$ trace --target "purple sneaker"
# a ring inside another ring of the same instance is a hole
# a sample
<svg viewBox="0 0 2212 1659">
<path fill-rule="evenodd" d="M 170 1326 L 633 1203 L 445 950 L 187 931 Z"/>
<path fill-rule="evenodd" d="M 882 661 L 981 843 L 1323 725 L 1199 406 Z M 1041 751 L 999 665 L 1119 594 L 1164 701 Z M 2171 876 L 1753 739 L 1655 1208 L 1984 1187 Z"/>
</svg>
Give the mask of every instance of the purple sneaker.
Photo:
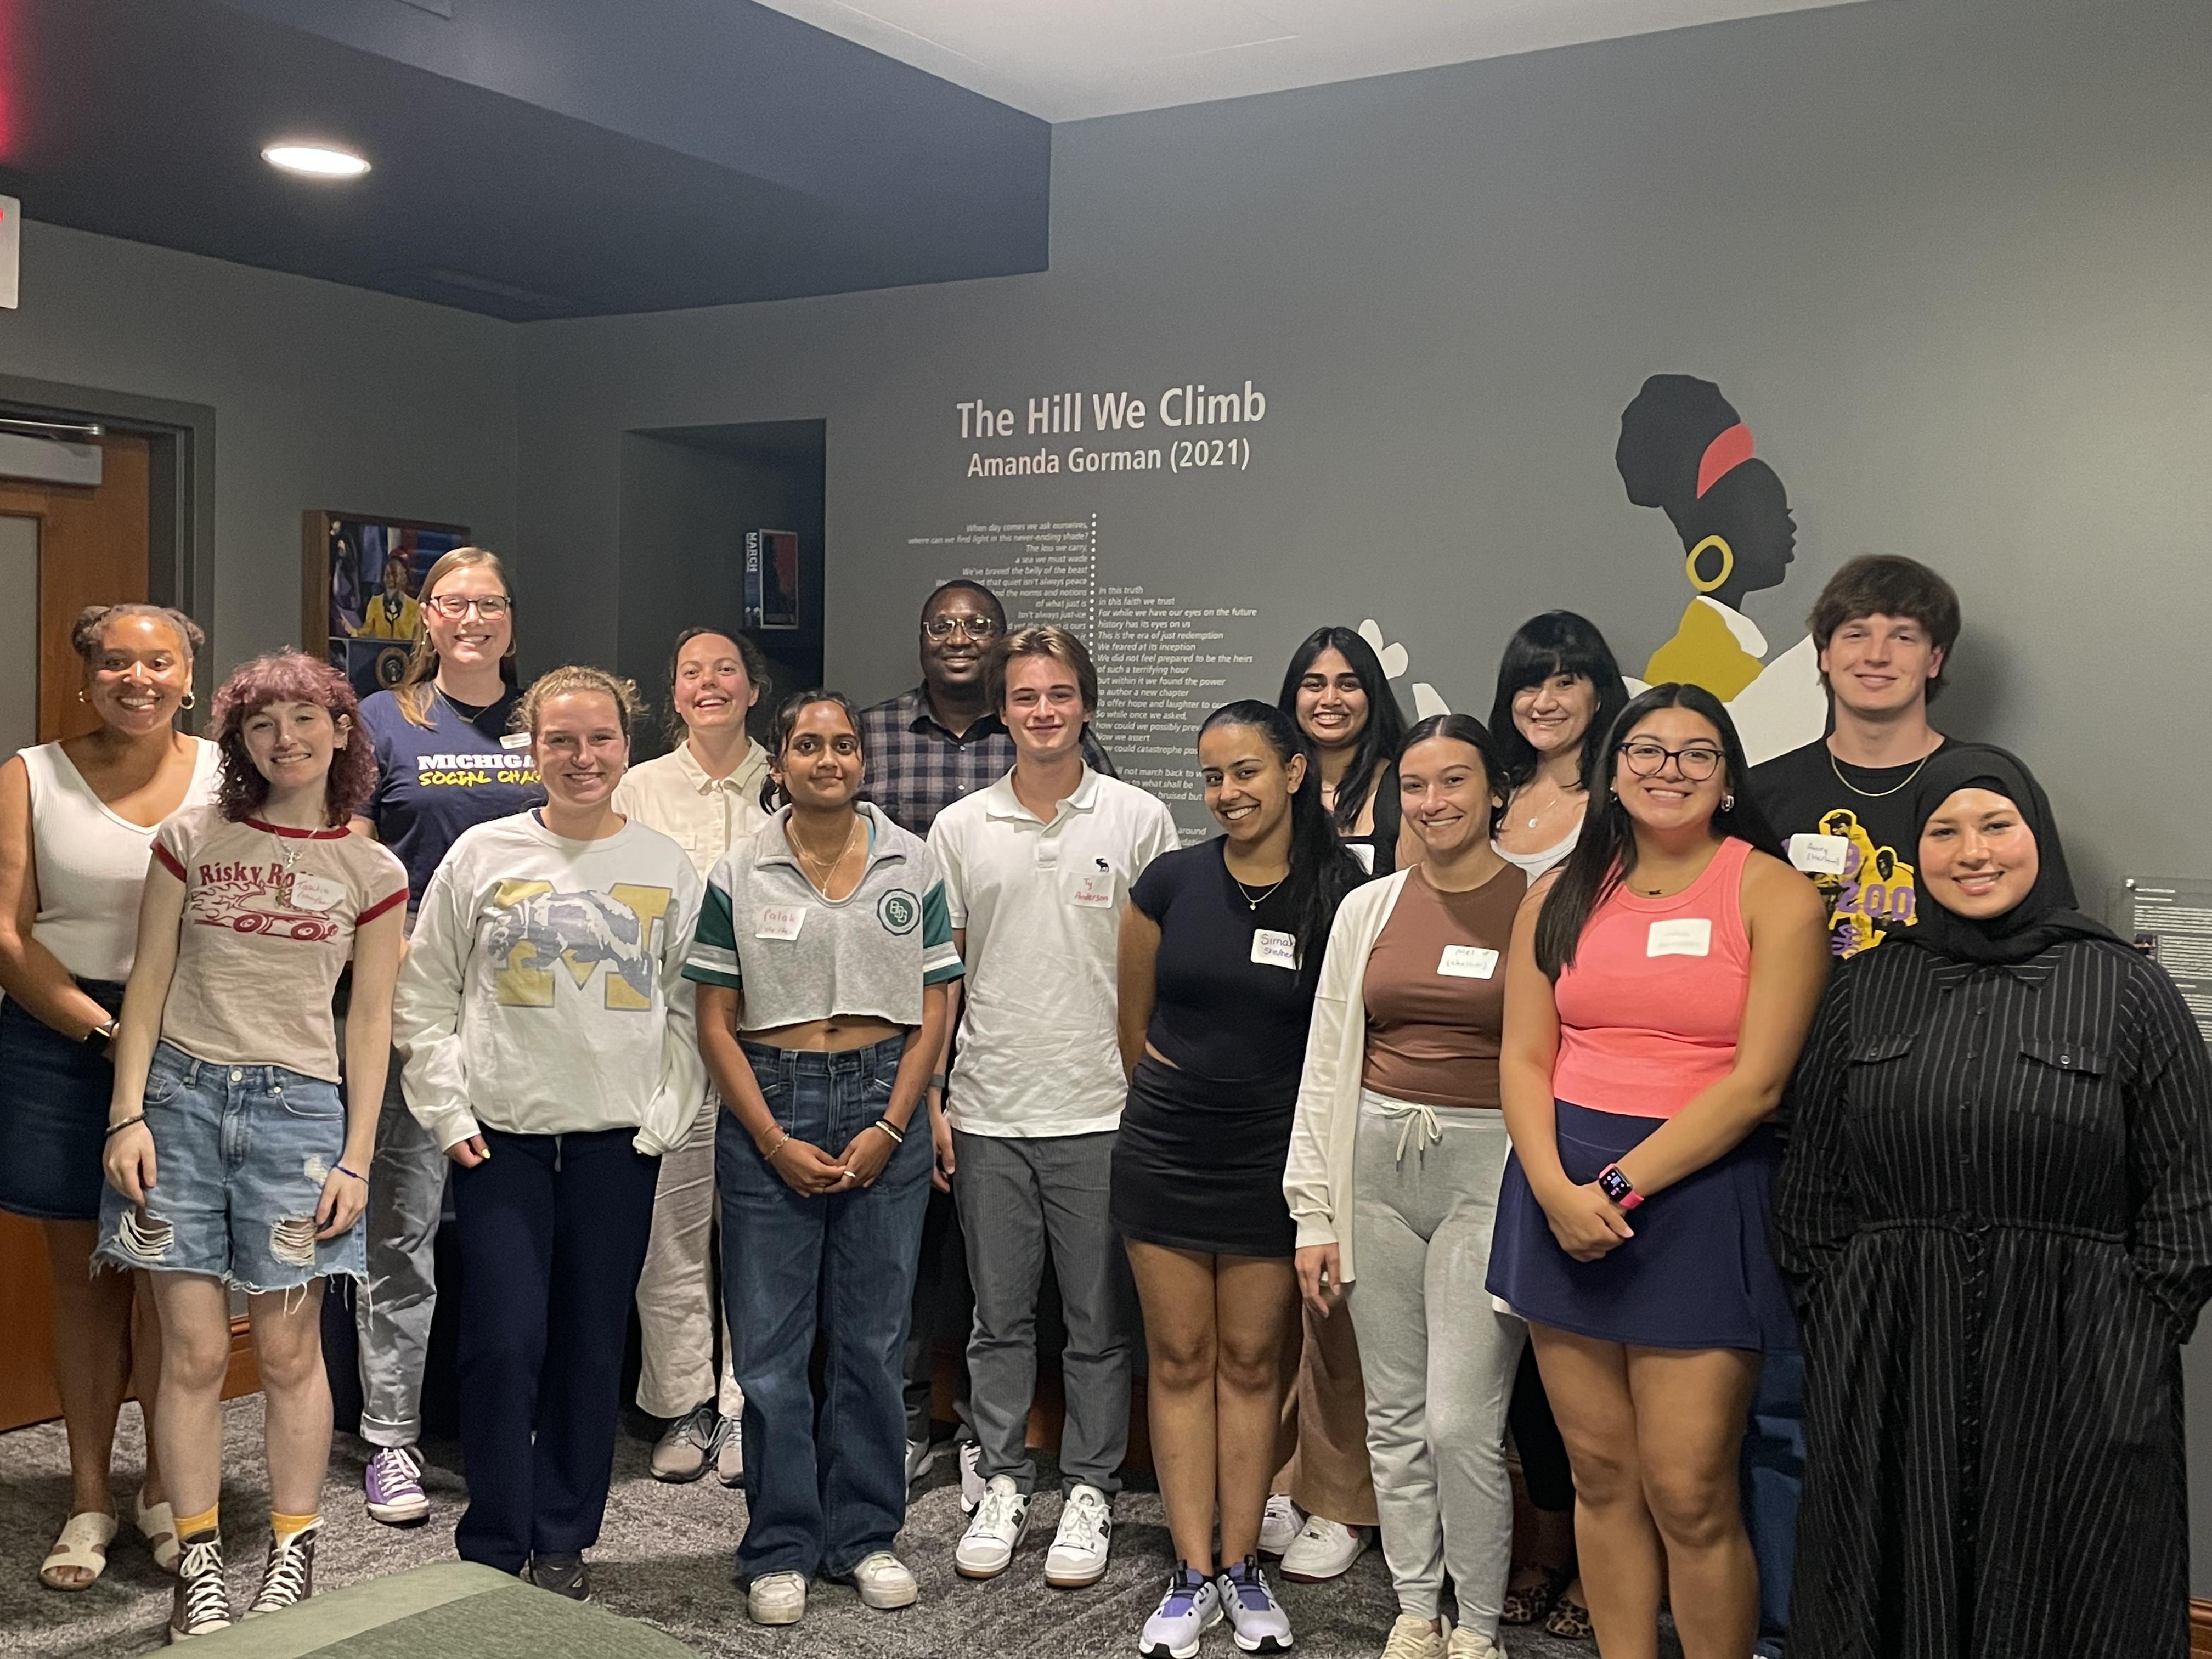
<svg viewBox="0 0 2212 1659">
<path fill-rule="evenodd" d="M 364 1476 L 365 1508 L 371 1518 L 395 1528 L 422 1525 L 428 1519 L 429 1502 L 421 1483 L 419 1464 L 411 1448 L 389 1447 L 379 1449 L 368 1464 Z"/>
</svg>

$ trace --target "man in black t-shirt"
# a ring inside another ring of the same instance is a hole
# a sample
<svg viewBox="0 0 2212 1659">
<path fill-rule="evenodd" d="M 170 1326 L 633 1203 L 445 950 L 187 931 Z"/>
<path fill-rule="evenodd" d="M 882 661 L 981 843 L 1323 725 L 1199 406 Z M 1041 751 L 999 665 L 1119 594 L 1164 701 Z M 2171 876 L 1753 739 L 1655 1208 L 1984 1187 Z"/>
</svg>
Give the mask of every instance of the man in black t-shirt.
<svg viewBox="0 0 2212 1659">
<path fill-rule="evenodd" d="M 1914 560 L 1893 556 L 1868 556 L 1848 562 L 1826 585 L 1808 621 L 1831 708 L 1830 735 L 1753 769 L 1750 787 L 1797 868 L 1814 879 L 1829 902 L 1832 949 L 1839 959 L 1879 945 L 1889 931 L 1914 925 L 1917 848 L 1910 787 L 1927 761 L 1948 743 L 1927 719 L 1961 621 L 1956 593 L 1942 577 Z M 1797 1356 L 1771 1356 L 1764 1367 L 1743 1448 L 1743 1505 L 1760 1580 L 1760 1631 L 1756 1654 L 1776 1659 L 1784 1652 L 1803 1458 L 1803 1361 Z"/>
</svg>

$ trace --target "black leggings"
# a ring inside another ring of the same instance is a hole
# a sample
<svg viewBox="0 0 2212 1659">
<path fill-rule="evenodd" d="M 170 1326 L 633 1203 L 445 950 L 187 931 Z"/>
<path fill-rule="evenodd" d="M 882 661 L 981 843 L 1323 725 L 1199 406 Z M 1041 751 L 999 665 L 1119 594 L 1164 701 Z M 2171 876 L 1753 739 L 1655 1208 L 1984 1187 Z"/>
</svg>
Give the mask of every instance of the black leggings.
<svg viewBox="0 0 2212 1659">
<path fill-rule="evenodd" d="M 1521 1464 L 1530 1501 L 1538 1510 L 1553 1514 L 1571 1511 L 1575 1498 L 1570 1461 L 1542 1383 L 1532 1343 L 1523 1346 L 1509 1409 L 1509 1427 Z"/>
</svg>

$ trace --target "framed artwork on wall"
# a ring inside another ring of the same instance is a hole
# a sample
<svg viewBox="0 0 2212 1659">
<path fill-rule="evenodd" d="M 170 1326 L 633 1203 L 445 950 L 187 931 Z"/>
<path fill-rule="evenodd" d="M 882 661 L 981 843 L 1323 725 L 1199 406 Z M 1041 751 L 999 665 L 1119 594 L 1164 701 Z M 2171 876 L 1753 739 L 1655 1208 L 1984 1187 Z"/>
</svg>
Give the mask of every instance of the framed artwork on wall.
<svg viewBox="0 0 2212 1659">
<path fill-rule="evenodd" d="M 362 697 L 399 684 L 421 626 L 418 600 L 422 578 L 443 553 L 470 542 L 466 526 L 335 512 L 307 511 L 302 520 L 302 648 L 313 652 L 318 644 Z"/>
<path fill-rule="evenodd" d="M 795 629 L 799 627 L 799 538 L 794 532 L 763 529 L 747 532 L 745 550 L 744 624 L 752 629 Z"/>
</svg>

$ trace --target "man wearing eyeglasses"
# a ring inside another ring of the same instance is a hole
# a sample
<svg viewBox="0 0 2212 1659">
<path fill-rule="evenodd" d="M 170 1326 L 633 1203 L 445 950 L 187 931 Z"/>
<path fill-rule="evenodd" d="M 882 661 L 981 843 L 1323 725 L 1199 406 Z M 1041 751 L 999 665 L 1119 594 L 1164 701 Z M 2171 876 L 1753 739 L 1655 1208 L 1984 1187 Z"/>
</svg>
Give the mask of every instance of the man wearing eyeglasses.
<svg viewBox="0 0 2212 1659">
<path fill-rule="evenodd" d="M 987 698 L 985 665 L 988 654 L 1006 632 L 1006 615 L 997 596 L 977 581 L 955 579 L 931 592 L 921 609 L 919 633 L 921 684 L 861 711 L 865 794 L 901 826 L 923 837 L 944 808 L 1006 776 L 1016 762 L 1012 739 Z M 943 1154 L 934 1173 L 905 1357 L 908 1480 L 917 1479 L 931 1461 L 932 1357 L 940 1335 L 960 1349 L 954 1390 L 964 1510 L 973 1511 L 983 1492 L 970 1417 L 965 1348 L 973 1312 L 964 1243 L 950 1189 L 950 1133 L 933 1112 L 933 1131 Z M 1080 740 L 1084 762 L 1093 772 L 1116 777 L 1111 761 L 1086 724 Z"/>
</svg>

